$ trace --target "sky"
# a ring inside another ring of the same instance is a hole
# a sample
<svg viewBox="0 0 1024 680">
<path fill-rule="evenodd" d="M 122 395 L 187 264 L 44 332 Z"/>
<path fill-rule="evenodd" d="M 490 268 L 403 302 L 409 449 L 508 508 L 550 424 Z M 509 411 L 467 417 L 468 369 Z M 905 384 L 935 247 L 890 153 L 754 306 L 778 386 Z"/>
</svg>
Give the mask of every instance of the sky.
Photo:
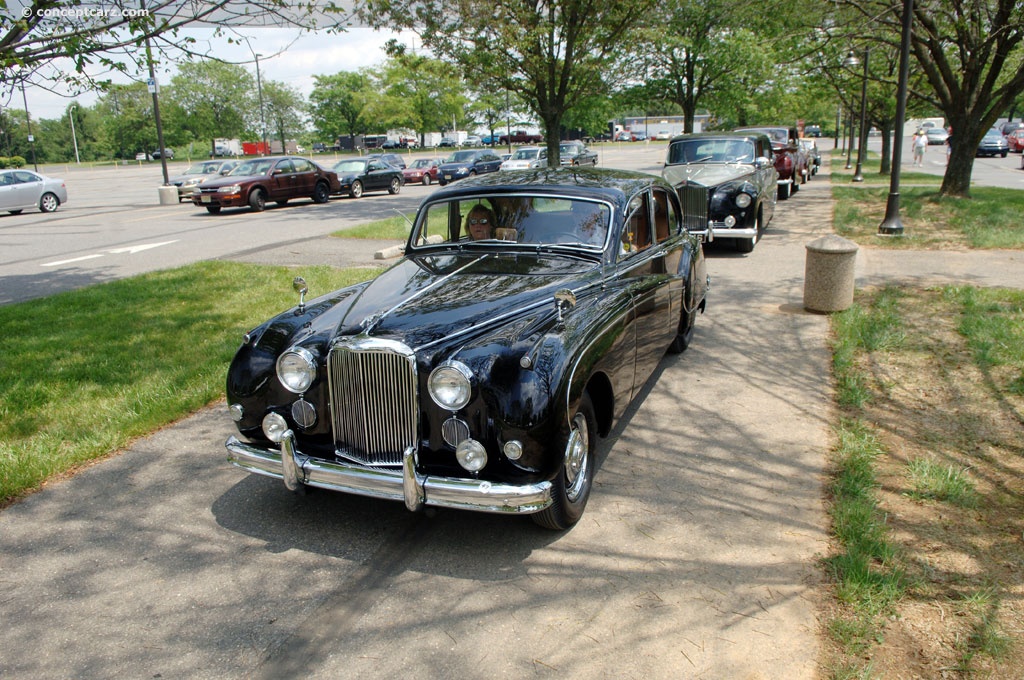
<svg viewBox="0 0 1024 680">
<path fill-rule="evenodd" d="M 391 37 L 412 46 L 414 33 L 377 32 L 367 28 L 353 28 L 343 34 L 311 34 L 283 28 L 247 28 L 245 34 L 256 53 L 261 55 L 259 61 L 261 79 L 278 81 L 293 85 L 307 98 L 313 87 L 313 76 L 355 70 L 383 62 L 387 58 L 382 48 Z M 68 104 L 76 100 L 83 106 L 94 105 L 99 95 L 91 92 L 72 97 L 51 93 L 42 88 L 28 86 L 25 93 L 32 120 L 61 118 Z M 186 32 L 198 39 L 210 41 L 214 54 L 227 61 L 248 62 L 243 65 L 255 75 L 253 56 L 245 44 L 229 44 L 226 37 L 212 38 L 213 29 L 195 28 Z M 175 71 L 172 63 L 157 70 L 157 81 L 162 85 L 169 83 Z M 10 101 L 0 102 L 1 106 L 23 109 L 24 103 L 19 90 Z M 129 77 L 109 76 L 116 82 L 130 82 Z M 144 81 L 148 74 L 139 74 L 139 79 Z"/>
</svg>

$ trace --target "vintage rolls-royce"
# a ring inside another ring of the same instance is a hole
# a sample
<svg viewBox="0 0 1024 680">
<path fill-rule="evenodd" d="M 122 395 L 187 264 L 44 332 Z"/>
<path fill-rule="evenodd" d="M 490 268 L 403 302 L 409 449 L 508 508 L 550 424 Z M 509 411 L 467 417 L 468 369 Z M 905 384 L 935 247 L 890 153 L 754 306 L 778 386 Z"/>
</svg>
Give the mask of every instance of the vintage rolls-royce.
<svg viewBox="0 0 1024 680">
<path fill-rule="evenodd" d="M 704 236 L 706 240 L 731 239 L 739 252 L 751 252 L 773 216 L 776 203 L 778 175 L 773 163 L 773 154 L 770 140 L 763 134 L 702 133 L 677 136 L 670 141 L 663 176 L 678 192 L 683 205 L 686 225 L 692 233 Z"/>
<path fill-rule="evenodd" d="M 652 373 L 666 350 L 680 352 L 691 342 L 696 314 L 703 312 L 709 285 L 701 241 L 683 229 L 678 196 L 667 183 L 653 175 L 591 168 L 549 168 L 473 177 L 433 193 L 419 208 L 402 259 L 375 279 L 305 301 L 305 283 L 298 279 L 299 304 L 247 333 L 227 375 L 227 403 L 241 435 L 226 442 L 230 461 L 250 471 L 279 478 L 293 491 L 307 486 L 400 501 L 413 511 L 429 506 L 531 515 L 539 525 L 560 531 L 577 523 L 587 503 L 595 471 L 594 442 L 607 434 Z"/>
</svg>

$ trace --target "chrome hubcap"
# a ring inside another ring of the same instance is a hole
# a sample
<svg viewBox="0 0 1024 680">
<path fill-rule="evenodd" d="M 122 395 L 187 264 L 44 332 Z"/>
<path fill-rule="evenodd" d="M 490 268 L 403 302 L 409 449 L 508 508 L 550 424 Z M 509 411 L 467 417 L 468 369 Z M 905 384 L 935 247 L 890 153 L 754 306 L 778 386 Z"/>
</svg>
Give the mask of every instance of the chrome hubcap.
<svg viewBox="0 0 1024 680">
<path fill-rule="evenodd" d="M 572 427 L 566 449 L 565 458 L 566 496 L 571 503 L 577 501 L 582 495 L 587 476 L 587 468 L 589 464 L 589 438 L 586 419 L 582 413 L 577 413 L 573 420 Z"/>
</svg>

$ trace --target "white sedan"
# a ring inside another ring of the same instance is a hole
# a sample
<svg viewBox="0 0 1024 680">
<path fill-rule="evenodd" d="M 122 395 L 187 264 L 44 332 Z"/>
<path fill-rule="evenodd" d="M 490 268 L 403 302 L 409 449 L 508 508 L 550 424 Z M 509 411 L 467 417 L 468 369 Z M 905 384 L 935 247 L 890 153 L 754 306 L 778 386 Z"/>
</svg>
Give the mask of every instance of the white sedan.
<svg viewBox="0 0 1024 680">
<path fill-rule="evenodd" d="M 521 147 L 513 153 L 511 157 L 501 163 L 501 170 L 529 169 L 547 167 L 547 151 L 545 147 Z"/>
<path fill-rule="evenodd" d="M 13 214 L 20 214 L 24 209 L 37 208 L 42 212 L 55 212 L 60 205 L 68 200 L 68 195 L 64 180 L 48 177 L 25 169 L 0 170 L 0 210 L 5 210 Z"/>
</svg>

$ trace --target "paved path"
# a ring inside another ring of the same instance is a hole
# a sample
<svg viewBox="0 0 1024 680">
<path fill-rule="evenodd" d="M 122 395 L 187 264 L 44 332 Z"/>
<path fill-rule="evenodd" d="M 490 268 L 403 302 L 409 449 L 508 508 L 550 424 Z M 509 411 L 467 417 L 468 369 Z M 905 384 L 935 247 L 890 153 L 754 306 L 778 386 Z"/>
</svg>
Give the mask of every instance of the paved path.
<svg viewBox="0 0 1024 680">
<path fill-rule="evenodd" d="M 802 311 L 804 244 L 832 230 L 829 184 L 818 178 L 781 206 L 764 239 L 749 256 L 714 246 L 708 256 L 715 287 L 689 352 L 663 360 L 655 378 L 607 444 L 590 504 L 582 522 L 565 535 L 539 531 L 527 520 L 449 511 L 413 516 L 399 504 L 326 493 L 296 498 L 275 482 L 227 466 L 222 441 L 234 430 L 221 404 L 143 439 L 122 453 L 48 487 L 0 513 L 0 678 L 68 677 L 339 678 L 376 677 L 716 678 L 809 680 L 818 676 L 818 558 L 827 548 L 827 522 L 822 502 L 832 403 L 826 317 Z M 379 244 L 343 245 L 333 252 L 314 241 L 251 257 L 282 262 L 357 262 Z M 871 251 L 861 268 L 865 278 L 886 270 L 886 263 Z"/>
</svg>

